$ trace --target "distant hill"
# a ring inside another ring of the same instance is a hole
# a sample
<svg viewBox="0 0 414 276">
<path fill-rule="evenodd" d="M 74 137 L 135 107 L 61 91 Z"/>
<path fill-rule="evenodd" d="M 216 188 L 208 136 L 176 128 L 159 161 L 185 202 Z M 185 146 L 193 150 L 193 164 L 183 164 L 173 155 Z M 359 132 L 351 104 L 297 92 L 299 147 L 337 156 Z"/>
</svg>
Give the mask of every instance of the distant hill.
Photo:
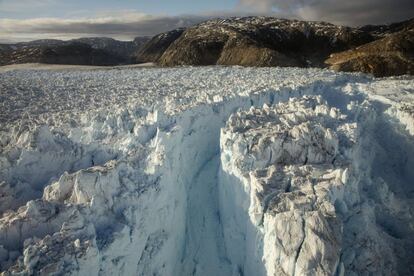
<svg viewBox="0 0 414 276">
<path fill-rule="evenodd" d="M 71 40 L 73 41 L 87 44 L 91 46 L 95 49 L 99 49 L 114 53 L 125 58 L 129 58 L 148 41 L 150 40 L 150 37 L 138 37 L 131 41 L 119 41 L 111 38 L 101 37 L 94 37 L 92 38 L 82 38 Z"/>
<path fill-rule="evenodd" d="M 129 64 L 133 62 L 132 57 L 141 46 L 151 38 L 147 37 L 138 37 L 133 41 L 119 41 L 111 38 L 101 37 L 95 37 L 91 38 L 80 38 L 67 41 L 47 39 L 48 40 L 37 40 L 29 42 L 24 42 L 13 44 L 0 44 L 0 65 L 19 63 L 35 62 L 39 63 L 62 64 L 97 65 L 108 65 Z"/>
<path fill-rule="evenodd" d="M 15 50 L 0 53 L 0 61 L 1 65 L 25 63 L 35 63 L 58 64 L 89 65 L 116 65 L 125 62 L 124 58 L 107 51 L 99 49 L 95 49 L 89 45 L 83 43 L 71 42 L 71 43 L 60 45 L 38 46 L 28 46 Z"/>
<path fill-rule="evenodd" d="M 387 35 L 405 30 L 414 28 L 414 18 L 404 21 L 390 24 L 386 25 L 369 25 L 363 26 L 359 28 L 360 30 L 368 32 L 372 35 L 377 39 L 383 38 Z"/>
</svg>

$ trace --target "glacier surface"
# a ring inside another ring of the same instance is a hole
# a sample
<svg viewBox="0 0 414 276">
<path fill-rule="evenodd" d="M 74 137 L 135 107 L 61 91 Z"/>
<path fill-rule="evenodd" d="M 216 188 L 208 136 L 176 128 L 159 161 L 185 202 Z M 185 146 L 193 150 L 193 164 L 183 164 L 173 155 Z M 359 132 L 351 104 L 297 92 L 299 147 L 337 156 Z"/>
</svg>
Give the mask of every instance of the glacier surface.
<svg viewBox="0 0 414 276">
<path fill-rule="evenodd" d="M 83 70 L 17 70 L 0 73 L 0 269 L 3 275 L 381 275 L 412 275 L 414 271 L 414 115 L 414 79 L 407 77 L 376 79 L 365 75 L 338 73 L 325 70 L 289 68 L 185 67 L 181 68 L 135 68 Z"/>
</svg>

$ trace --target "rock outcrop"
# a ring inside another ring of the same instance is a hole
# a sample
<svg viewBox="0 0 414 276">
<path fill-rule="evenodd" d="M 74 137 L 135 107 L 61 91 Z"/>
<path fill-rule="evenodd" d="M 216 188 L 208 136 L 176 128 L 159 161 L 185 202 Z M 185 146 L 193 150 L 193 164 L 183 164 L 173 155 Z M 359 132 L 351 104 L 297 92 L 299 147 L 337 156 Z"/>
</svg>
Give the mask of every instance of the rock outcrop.
<svg viewBox="0 0 414 276">
<path fill-rule="evenodd" d="M 390 76 L 395 75 L 414 74 L 414 26 L 413 28 L 388 35 L 383 38 L 348 51 L 333 54 L 326 61 L 330 68 L 339 71 L 370 73 L 378 77 Z"/>
<path fill-rule="evenodd" d="M 354 28 L 344 27 L 322 22 L 307 22 L 303 21 L 279 19 L 268 17 L 248 17 L 244 18 L 218 19 L 204 22 L 188 29 L 168 47 L 158 61 L 162 65 L 166 66 L 185 65 L 210 65 L 214 64 L 225 65 L 268 66 L 321 66 L 324 60 L 330 53 L 350 48 L 374 40 L 370 34 Z"/>
<path fill-rule="evenodd" d="M 136 63 L 153 62 L 157 62 L 164 52 L 175 40 L 179 38 L 184 31 L 184 29 L 180 28 L 182 29 L 177 29 L 167 32 L 159 34 L 155 36 L 150 40 L 142 46 L 142 47 L 136 54 L 134 58 Z"/>
</svg>

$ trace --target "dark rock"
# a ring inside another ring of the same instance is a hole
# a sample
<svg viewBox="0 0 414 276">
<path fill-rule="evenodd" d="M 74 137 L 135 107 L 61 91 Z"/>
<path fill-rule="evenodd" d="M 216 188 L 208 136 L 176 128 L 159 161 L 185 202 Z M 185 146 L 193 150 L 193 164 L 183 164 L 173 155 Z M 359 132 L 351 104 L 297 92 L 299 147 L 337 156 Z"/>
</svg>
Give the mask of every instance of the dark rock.
<svg viewBox="0 0 414 276">
<path fill-rule="evenodd" d="M 54 63 L 88 65 L 108 65 L 129 64 L 134 62 L 132 56 L 151 38 L 147 37 L 138 37 L 131 41 L 119 41 L 111 38 L 101 37 L 92 37 L 90 38 L 82 38 L 66 41 L 49 39 L 24 42 L 13 44 L 0 44 L 0 65 L 31 62 L 40 63 L 45 62 L 50 63 Z M 64 56 L 57 56 L 61 54 Z"/>
<path fill-rule="evenodd" d="M 387 25 L 368 25 L 360 27 L 359 30 L 363 31 L 364 32 L 368 32 L 373 36 L 378 39 L 385 37 L 387 35 L 401 31 L 410 29 L 414 28 L 414 18 L 405 21 L 394 23 Z"/>
<path fill-rule="evenodd" d="M 135 54 L 134 59 L 136 63 L 153 62 L 157 62 L 167 48 L 178 38 L 179 38 L 184 31 L 184 29 L 178 29 L 167 32 L 159 34 L 155 36 L 142 46 Z"/>
<path fill-rule="evenodd" d="M 369 73 L 375 76 L 380 77 L 408 74 L 414 74 L 414 28 L 387 35 L 383 38 L 350 50 L 339 53 L 333 54 L 326 61 L 330 68 L 338 71 L 359 72 Z"/>
<path fill-rule="evenodd" d="M 323 22 L 311 22 L 263 17 L 246 17 L 242 18 L 217 19 L 204 22 L 184 30 L 173 31 L 156 36 L 143 46 L 137 55 L 137 62 L 155 62 L 163 66 L 196 65 L 216 65 L 272 66 L 325 67 L 329 66 L 333 69 L 345 71 L 360 71 L 382 76 L 405 74 L 412 74 L 412 67 L 411 32 L 406 32 L 414 27 L 414 19 L 388 25 L 366 26 L 355 28 L 339 26 Z"/>
<path fill-rule="evenodd" d="M 110 53 L 104 50 L 92 48 L 90 45 L 72 42 L 73 43 L 54 46 L 32 47 L 25 47 L 5 53 L 0 53 L 0 65 L 4 65 L 22 63 L 35 63 L 58 64 L 85 65 L 116 65 L 125 62 L 124 58 Z"/>
<path fill-rule="evenodd" d="M 312 66 L 323 67 L 325 59 L 333 52 L 343 50 L 369 42 L 374 39 L 372 35 L 355 28 L 344 27 L 322 22 L 310 22 L 263 17 L 246 17 L 244 18 L 218 19 L 204 22 L 188 29 L 166 49 L 160 58 L 151 60 L 156 61 L 165 66 L 186 65 L 211 65 L 215 64 L 228 65 L 263 66 Z"/>
<path fill-rule="evenodd" d="M 111 38 L 101 37 L 94 37 L 90 38 L 83 38 L 71 40 L 74 42 L 78 42 L 90 45 L 93 49 L 101 49 L 116 55 L 122 57 L 130 63 L 132 62 L 131 58 L 139 48 L 143 46 L 151 38 L 147 37 L 138 37 L 131 41 L 119 41 Z"/>
</svg>

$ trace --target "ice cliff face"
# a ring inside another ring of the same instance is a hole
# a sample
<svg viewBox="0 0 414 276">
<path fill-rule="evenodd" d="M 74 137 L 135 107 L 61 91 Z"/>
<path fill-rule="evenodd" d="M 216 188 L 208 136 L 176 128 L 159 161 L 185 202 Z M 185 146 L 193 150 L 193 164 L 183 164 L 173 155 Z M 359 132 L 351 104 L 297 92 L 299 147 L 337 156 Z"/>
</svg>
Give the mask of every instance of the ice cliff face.
<svg viewBox="0 0 414 276">
<path fill-rule="evenodd" d="M 340 75 L 325 71 L 288 69 L 208 68 L 182 68 L 174 70 L 166 69 L 43 72 L 33 71 L 17 71 L 0 74 L 5 97 L 2 119 L 0 163 L 0 265 L 4 275 L 343 275 L 377 274 L 382 275 L 411 275 L 414 271 L 411 261 L 414 257 L 413 190 L 414 143 L 412 137 L 412 113 L 408 107 L 412 102 L 413 81 L 408 79 L 374 79 L 353 75 Z M 71 95 L 61 92 L 61 83 L 71 84 Z M 21 107 L 22 115 L 8 106 L 13 104 Z M 40 83 L 39 88 L 31 89 L 29 83 Z M 28 97 L 39 100 L 33 105 Z"/>
<path fill-rule="evenodd" d="M 365 113 L 366 107 L 347 106 L 351 112 L 360 116 L 341 114 L 339 109 L 330 106 L 319 97 L 308 97 L 304 96 L 271 107 L 255 108 L 232 115 L 221 134 L 222 161 L 223 169 L 222 202 L 233 194 L 239 194 L 241 200 L 237 200 L 235 206 L 223 206 L 225 236 L 228 243 L 236 247 L 246 239 L 246 250 L 233 252 L 247 252 L 243 259 L 236 261 L 252 276 L 263 265 L 268 275 L 332 275 L 343 272 L 343 267 L 339 267 L 341 248 L 345 245 L 342 240 L 343 218 L 348 212 L 348 206 L 352 206 L 358 202 L 358 183 L 356 179 L 358 167 L 356 163 L 360 142 L 360 125 L 364 125 L 369 118 Z M 240 218 L 232 211 L 239 209 L 248 217 Z M 250 229 L 249 236 L 245 237 L 245 228 Z M 256 263 L 246 263 L 246 260 L 256 259 Z"/>
</svg>

